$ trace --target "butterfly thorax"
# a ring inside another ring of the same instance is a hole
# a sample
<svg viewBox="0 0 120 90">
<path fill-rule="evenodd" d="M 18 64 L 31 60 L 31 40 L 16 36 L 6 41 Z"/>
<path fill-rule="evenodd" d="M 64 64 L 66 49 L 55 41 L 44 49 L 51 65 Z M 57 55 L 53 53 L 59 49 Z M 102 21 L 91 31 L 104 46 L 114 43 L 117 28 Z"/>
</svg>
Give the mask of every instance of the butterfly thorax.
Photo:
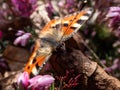
<svg viewBox="0 0 120 90">
<path fill-rule="evenodd" d="M 39 37 L 40 39 L 41 46 L 51 47 L 52 50 L 55 50 L 58 45 L 59 47 L 61 37 L 62 35 L 61 36 L 59 32 L 61 31 L 59 30 L 54 30 L 58 28 L 52 28 L 52 27 L 47 31 L 48 30 L 44 31 L 42 30 L 40 33 Z"/>
</svg>

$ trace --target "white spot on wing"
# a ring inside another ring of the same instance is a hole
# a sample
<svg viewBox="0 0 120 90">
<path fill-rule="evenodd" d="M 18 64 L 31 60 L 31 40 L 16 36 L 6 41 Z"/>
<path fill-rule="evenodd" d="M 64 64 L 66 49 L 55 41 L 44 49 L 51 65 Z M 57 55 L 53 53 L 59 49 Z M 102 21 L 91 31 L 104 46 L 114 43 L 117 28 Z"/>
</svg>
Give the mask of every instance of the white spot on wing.
<svg viewBox="0 0 120 90">
<path fill-rule="evenodd" d="M 32 70 L 32 73 L 35 75 L 39 74 L 38 73 L 36 67 L 34 66 Z"/>
<path fill-rule="evenodd" d="M 71 26 L 75 27 L 80 27 L 81 25 L 77 23 L 76 23 Z"/>
<path fill-rule="evenodd" d="M 80 19 L 82 20 L 86 20 L 90 17 L 86 16 L 81 16 Z"/>
<path fill-rule="evenodd" d="M 89 11 L 86 12 L 91 15 L 92 13 L 93 12 L 89 10 Z"/>
</svg>

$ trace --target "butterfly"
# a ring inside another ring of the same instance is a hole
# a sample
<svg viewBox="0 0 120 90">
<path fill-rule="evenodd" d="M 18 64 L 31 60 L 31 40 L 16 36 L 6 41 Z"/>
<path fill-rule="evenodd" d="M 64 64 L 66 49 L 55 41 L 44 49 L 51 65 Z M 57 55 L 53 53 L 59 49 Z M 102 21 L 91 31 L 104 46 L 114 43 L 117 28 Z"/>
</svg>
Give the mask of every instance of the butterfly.
<svg viewBox="0 0 120 90">
<path fill-rule="evenodd" d="M 92 14 L 94 10 L 91 8 L 86 8 L 84 9 L 79 12 L 77 12 L 71 15 L 67 16 L 62 19 L 54 19 L 50 21 L 50 22 L 46 24 L 40 32 L 38 37 L 35 42 L 34 49 L 32 55 L 31 55 L 27 64 L 24 69 L 24 71 L 28 72 L 29 75 L 32 76 L 38 75 L 40 71 L 44 65 L 49 59 L 52 54 L 52 53 L 60 44 L 68 39 L 74 35 L 74 33 L 76 33 L 81 27 L 90 17 Z"/>
</svg>

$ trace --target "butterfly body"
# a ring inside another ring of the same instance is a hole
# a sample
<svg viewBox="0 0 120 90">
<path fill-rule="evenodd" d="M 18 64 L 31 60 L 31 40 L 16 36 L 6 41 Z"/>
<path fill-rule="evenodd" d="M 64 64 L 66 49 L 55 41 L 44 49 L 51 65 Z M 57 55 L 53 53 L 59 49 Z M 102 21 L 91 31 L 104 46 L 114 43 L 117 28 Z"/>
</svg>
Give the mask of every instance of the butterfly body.
<svg viewBox="0 0 120 90">
<path fill-rule="evenodd" d="M 74 33 L 76 33 L 79 29 L 89 18 L 92 14 L 93 13 L 93 9 L 89 8 L 88 8 L 84 10 L 83 10 L 80 12 L 78 12 L 70 16 L 67 16 L 62 19 L 52 20 L 47 24 L 45 26 L 40 32 L 39 34 L 39 38 L 36 40 L 34 49 L 32 54 L 24 70 L 28 72 L 30 74 L 32 74 L 32 76 L 39 74 L 39 72 L 43 66 L 44 64 L 49 58 L 52 54 L 52 53 L 60 44 L 74 35 Z"/>
</svg>

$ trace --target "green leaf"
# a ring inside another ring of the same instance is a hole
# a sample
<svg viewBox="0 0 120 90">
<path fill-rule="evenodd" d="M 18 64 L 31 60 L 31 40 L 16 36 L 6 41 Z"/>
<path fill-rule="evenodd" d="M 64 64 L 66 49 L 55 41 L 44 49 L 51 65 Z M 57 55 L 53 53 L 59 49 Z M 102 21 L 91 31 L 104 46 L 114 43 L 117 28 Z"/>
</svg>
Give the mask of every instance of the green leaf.
<svg viewBox="0 0 120 90">
<path fill-rule="evenodd" d="M 55 90 L 55 87 L 53 82 L 50 88 L 50 90 Z"/>
</svg>

